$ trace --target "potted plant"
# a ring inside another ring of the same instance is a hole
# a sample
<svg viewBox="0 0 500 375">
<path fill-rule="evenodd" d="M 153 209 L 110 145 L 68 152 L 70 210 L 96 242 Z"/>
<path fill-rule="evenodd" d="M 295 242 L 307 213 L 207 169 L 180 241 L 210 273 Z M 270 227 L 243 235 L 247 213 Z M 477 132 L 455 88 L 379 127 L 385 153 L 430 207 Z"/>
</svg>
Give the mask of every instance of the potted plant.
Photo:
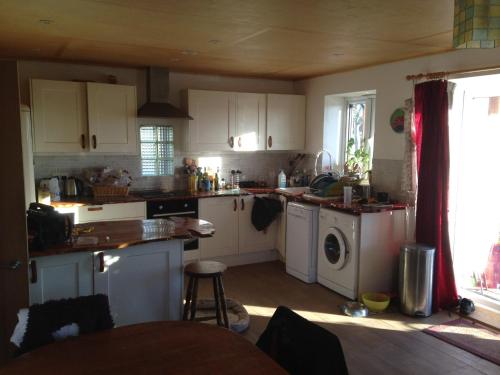
<svg viewBox="0 0 500 375">
<path fill-rule="evenodd" d="M 344 167 L 344 174 L 354 177 L 356 176 L 360 179 L 364 179 L 366 174 L 369 170 L 370 164 L 370 153 L 369 146 L 365 140 L 364 144 L 359 148 L 354 150 L 354 145 L 355 143 L 354 138 L 350 138 L 348 141 L 346 153 L 346 161 Z"/>
</svg>

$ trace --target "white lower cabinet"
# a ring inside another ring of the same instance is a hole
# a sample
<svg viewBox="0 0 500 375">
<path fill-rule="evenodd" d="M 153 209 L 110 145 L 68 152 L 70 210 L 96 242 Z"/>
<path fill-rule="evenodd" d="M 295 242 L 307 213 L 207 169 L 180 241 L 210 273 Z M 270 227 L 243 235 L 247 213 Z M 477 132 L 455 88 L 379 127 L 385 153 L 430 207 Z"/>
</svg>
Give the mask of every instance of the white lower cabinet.
<svg viewBox="0 0 500 375">
<path fill-rule="evenodd" d="M 211 222 L 215 228 L 215 234 L 209 238 L 200 238 L 199 243 L 200 253 L 200 257 L 204 259 L 208 258 L 238 254 L 238 197 L 218 197 L 216 198 L 199 199 L 199 218 Z"/>
<path fill-rule="evenodd" d="M 180 320 L 182 311 L 183 273 L 183 240 L 170 240 L 141 244 L 124 249 L 66 254 L 32 258 L 30 270 L 30 305 L 47 301 L 96 294 L 106 294 L 109 299 L 111 313 L 117 326 L 160 320 Z"/>
<path fill-rule="evenodd" d="M 278 227 L 277 220 L 273 221 L 267 229 L 263 231 L 257 231 L 252 223 L 252 211 L 255 200 L 253 195 L 248 196 L 240 196 L 240 205 L 238 229 L 239 239 L 239 254 L 246 253 L 256 252 L 274 249 L 276 246 L 276 239 Z M 258 195 L 259 197 L 263 197 L 265 195 Z"/>
<path fill-rule="evenodd" d="M 60 255 L 44 256 L 30 259 L 29 292 L 30 305 L 38 303 L 43 303 L 49 300 L 78 297 L 93 294 L 93 288 L 92 254 L 87 252 Z"/>
<path fill-rule="evenodd" d="M 212 258 L 216 257 L 252 253 L 268 250 L 273 250 L 276 246 L 277 223 L 273 222 L 265 231 L 257 231 L 250 220 L 254 202 L 254 195 L 247 196 L 223 197 L 203 199 L 199 199 L 199 215 L 200 219 L 206 220 L 214 224 L 216 231 L 213 237 L 200 239 L 200 255 L 202 259 Z"/>
<path fill-rule="evenodd" d="M 174 240 L 143 244 L 120 250 L 112 250 L 94 253 L 94 293 L 106 294 L 109 299 L 111 312 L 115 325 L 119 326 L 151 321 L 170 320 L 181 320 L 183 277 L 183 262 L 182 258 L 183 240 Z"/>
</svg>

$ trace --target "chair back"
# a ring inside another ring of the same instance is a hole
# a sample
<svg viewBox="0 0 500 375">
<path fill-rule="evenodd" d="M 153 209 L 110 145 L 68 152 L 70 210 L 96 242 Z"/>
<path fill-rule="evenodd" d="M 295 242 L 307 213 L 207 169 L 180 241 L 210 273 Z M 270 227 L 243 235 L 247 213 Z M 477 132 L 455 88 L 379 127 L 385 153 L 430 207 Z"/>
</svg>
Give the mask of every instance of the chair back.
<svg viewBox="0 0 500 375">
<path fill-rule="evenodd" d="M 337 336 L 325 329 L 307 320 L 284 306 L 279 306 L 273 315 L 266 328 L 260 337 L 256 345 L 270 356 L 292 375 L 306 374 L 315 375 L 325 374 L 332 375 L 343 375 L 348 373 L 341 344 Z"/>
</svg>

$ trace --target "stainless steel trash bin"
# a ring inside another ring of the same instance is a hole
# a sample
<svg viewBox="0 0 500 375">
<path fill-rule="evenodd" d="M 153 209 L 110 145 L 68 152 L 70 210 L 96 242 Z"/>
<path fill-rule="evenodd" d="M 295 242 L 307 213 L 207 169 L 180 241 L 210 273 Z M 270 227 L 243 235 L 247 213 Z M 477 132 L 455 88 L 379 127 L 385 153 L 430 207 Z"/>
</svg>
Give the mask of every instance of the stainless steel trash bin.
<svg viewBox="0 0 500 375">
<path fill-rule="evenodd" d="M 435 248 L 433 247 L 421 244 L 404 244 L 400 250 L 399 275 L 399 284 L 400 306 L 402 312 L 407 315 L 425 317 L 430 316 L 432 312 L 432 299 L 433 277 L 434 260 Z"/>
</svg>

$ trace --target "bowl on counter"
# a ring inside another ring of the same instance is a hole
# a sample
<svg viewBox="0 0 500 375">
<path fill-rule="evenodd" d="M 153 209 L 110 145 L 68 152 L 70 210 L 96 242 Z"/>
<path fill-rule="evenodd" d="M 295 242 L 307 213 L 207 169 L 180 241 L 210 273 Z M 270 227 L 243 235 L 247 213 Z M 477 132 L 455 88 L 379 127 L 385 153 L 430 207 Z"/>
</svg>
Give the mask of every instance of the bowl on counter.
<svg viewBox="0 0 500 375">
<path fill-rule="evenodd" d="M 390 301 L 390 297 L 386 294 L 382 293 L 367 292 L 362 294 L 362 299 L 363 303 L 367 306 L 370 311 L 375 312 L 381 312 L 385 310 L 389 305 Z"/>
</svg>

